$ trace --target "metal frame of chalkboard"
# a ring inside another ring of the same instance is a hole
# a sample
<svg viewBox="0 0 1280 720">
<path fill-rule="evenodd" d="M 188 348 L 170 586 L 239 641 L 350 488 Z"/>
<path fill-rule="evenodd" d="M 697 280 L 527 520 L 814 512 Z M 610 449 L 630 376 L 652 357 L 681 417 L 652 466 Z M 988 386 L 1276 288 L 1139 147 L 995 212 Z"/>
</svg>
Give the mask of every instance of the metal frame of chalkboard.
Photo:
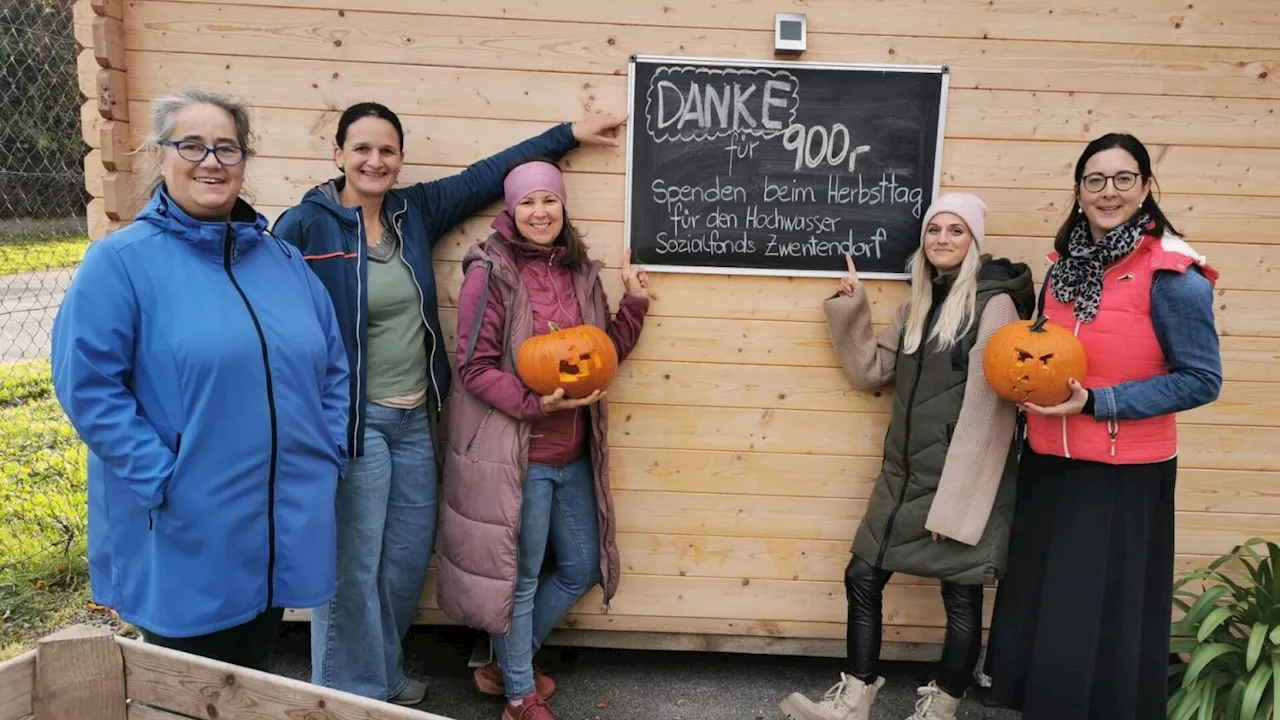
<svg viewBox="0 0 1280 720">
<path fill-rule="evenodd" d="M 683 63 L 727 67 L 805 68 L 809 69 L 851 71 L 885 71 L 899 73 L 928 73 L 941 75 L 938 122 L 932 193 L 932 197 L 936 199 L 940 193 L 943 146 L 946 123 L 950 70 L 947 65 L 913 65 L 785 61 L 646 55 L 631 55 L 628 66 L 628 113 L 635 105 L 635 67 L 637 63 Z M 753 268 L 659 265 L 645 265 L 646 272 L 702 274 L 837 278 L 846 275 L 844 271 L 793 270 Z M 637 121 L 632 116 L 628 122 L 626 157 L 626 167 L 624 231 L 627 249 L 631 248 L 631 234 L 632 158 Z M 859 272 L 859 278 L 903 280 L 910 278 L 905 270 L 899 273 Z"/>
</svg>

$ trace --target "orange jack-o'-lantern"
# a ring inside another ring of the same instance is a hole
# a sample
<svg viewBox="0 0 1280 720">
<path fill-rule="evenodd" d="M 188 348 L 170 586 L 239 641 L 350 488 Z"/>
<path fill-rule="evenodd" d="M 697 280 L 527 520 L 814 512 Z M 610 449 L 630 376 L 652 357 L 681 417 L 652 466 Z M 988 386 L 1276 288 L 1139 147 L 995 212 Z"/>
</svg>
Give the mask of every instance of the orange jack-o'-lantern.
<svg viewBox="0 0 1280 720">
<path fill-rule="evenodd" d="M 1069 382 L 1072 377 L 1083 384 L 1086 370 L 1086 356 L 1082 344 L 1071 332 L 1059 326 L 1047 323 L 1047 317 L 1041 316 L 1038 320 L 1012 322 L 999 329 L 989 340 L 984 353 L 983 369 L 986 382 L 1001 397 L 1015 403 L 1027 402 L 1044 407 L 1060 404 L 1071 397 Z"/>
<path fill-rule="evenodd" d="M 613 340 L 601 329 L 592 325 L 583 325 L 562 329 L 554 323 L 549 323 L 550 333 L 532 336 L 520 346 L 517 356 L 517 368 L 524 382 L 533 390 L 543 395 L 552 395 L 557 388 L 563 388 L 567 397 L 574 398 L 587 397 L 597 390 L 605 391 L 615 375 L 619 363 Z"/>
</svg>

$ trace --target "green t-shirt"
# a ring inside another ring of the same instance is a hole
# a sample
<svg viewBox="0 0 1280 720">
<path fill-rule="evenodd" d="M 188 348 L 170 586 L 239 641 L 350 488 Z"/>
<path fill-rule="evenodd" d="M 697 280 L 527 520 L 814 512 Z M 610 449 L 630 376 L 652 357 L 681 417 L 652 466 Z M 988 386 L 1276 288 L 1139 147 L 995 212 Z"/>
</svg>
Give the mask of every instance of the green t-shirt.
<svg viewBox="0 0 1280 720">
<path fill-rule="evenodd" d="M 368 329 L 368 399 L 374 401 L 403 396 L 424 390 L 428 383 L 426 348 L 426 327 L 422 317 L 421 297 L 410 270 L 401 257 L 394 232 L 388 229 L 380 246 L 370 249 L 367 275 L 369 316 Z"/>
</svg>

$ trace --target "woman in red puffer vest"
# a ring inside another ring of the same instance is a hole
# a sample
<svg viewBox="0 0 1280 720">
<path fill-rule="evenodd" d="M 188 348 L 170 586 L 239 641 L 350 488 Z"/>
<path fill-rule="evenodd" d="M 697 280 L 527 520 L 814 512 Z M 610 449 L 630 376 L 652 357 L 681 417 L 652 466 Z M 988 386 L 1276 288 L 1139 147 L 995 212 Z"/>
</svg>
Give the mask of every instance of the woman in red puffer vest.
<svg viewBox="0 0 1280 720">
<path fill-rule="evenodd" d="M 1035 720 L 1161 720 L 1165 717 L 1174 565 L 1174 500 L 1178 445 L 1176 414 L 1214 401 L 1221 387 L 1222 371 L 1212 305 L 1217 272 L 1179 236 L 1154 200 L 1151 160 L 1145 147 L 1132 135 L 1109 134 L 1088 144 L 1075 167 L 1075 208 L 1059 231 L 1042 295 L 1043 314 L 1078 337 L 1088 358 L 1085 377 L 1073 379 L 1071 398 L 1056 407 L 1025 406 L 1028 447 L 1021 458 L 1007 574 L 998 587 L 986 672 L 993 682 L 990 701 L 1020 710 Z"/>
</svg>

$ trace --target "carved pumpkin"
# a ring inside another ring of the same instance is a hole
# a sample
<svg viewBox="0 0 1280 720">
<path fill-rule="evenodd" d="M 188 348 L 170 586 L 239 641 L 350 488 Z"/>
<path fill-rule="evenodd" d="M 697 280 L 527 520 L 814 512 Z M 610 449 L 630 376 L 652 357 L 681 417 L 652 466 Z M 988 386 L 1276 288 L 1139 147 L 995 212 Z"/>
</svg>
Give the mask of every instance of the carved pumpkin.
<svg viewBox="0 0 1280 720">
<path fill-rule="evenodd" d="M 1057 405 L 1069 399 L 1071 395 L 1069 379 L 1073 378 L 1083 384 L 1086 370 L 1086 356 L 1082 344 L 1071 332 L 1057 325 L 1047 324 L 1047 317 L 1041 316 L 1038 320 L 1012 322 L 999 329 L 989 340 L 984 353 L 984 376 L 990 387 L 1001 397 L 1015 403 L 1029 402 L 1043 407 Z"/>
<path fill-rule="evenodd" d="M 552 395 L 557 388 L 563 388 L 568 398 L 585 398 L 597 390 L 605 391 L 616 374 L 618 359 L 614 343 L 604 330 L 592 325 L 583 325 L 562 329 L 554 323 L 549 323 L 550 333 L 532 336 L 520 346 L 517 356 L 517 369 L 526 385 L 542 395 Z"/>
</svg>

